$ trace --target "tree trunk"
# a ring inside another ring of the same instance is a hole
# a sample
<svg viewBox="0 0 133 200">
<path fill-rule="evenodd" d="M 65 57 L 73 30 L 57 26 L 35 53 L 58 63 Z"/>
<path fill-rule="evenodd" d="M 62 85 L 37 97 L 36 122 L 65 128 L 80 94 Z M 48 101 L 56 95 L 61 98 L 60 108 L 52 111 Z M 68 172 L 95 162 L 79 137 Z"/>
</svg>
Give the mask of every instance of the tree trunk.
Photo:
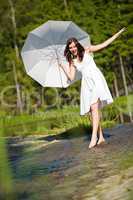
<svg viewBox="0 0 133 200">
<path fill-rule="evenodd" d="M 117 79 L 115 73 L 114 75 L 114 85 L 116 96 L 117 97 L 121 96 L 119 94 L 118 84 Z M 120 112 L 120 123 L 124 123 L 124 120 L 123 113 Z"/>
<path fill-rule="evenodd" d="M 67 0 L 63 0 L 65 9 L 68 16 L 69 17 L 71 18 L 70 13 L 68 6 L 68 1 Z"/>
<path fill-rule="evenodd" d="M 14 32 L 14 36 L 13 40 L 15 53 L 17 62 L 19 61 L 19 52 L 16 40 L 16 22 L 15 15 L 15 11 L 12 0 L 8 0 L 10 6 L 11 12 L 11 19 L 13 27 Z M 19 85 L 17 77 L 16 66 L 15 61 L 12 60 L 13 71 L 15 83 L 16 84 L 17 96 L 17 105 L 19 108 L 21 115 L 23 112 L 22 99 L 21 99 L 20 84 Z"/>
<path fill-rule="evenodd" d="M 119 52 L 120 67 L 123 81 L 125 93 L 126 96 L 128 96 L 128 89 L 127 85 L 125 72 L 122 58 Z M 129 116 L 131 123 L 133 121 L 132 114 L 131 110 L 130 109 L 129 105 L 127 105 L 128 109 Z M 127 103 L 128 103 L 128 102 L 127 101 Z"/>
<path fill-rule="evenodd" d="M 64 3 L 65 9 L 68 9 L 68 5 L 67 0 L 64 0 Z"/>
<path fill-rule="evenodd" d="M 126 96 L 128 96 L 128 89 L 127 85 L 125 72 L 122 58 L 119 52 L 119 56 L 120 66 L 121 72 L 123 81 L 125 93 Z"/>
<path fill-rule="evenodd" d="M 16 88 L 17 94 L 17 107 L 19 108 L 21 115 L 23 112 L 23 107 L 22 103 L 21 98 L 20 86 L 17 80 L 16 66 L 14 61 L 12 60 L 13 71 Z"/>
<path fill-rule="evenodd" d="M 114 85 L 116 96 L 117 97 L 121 96 L 119 94 L 117 79 L 115 73 L 114 76 Z"/>
</svg>

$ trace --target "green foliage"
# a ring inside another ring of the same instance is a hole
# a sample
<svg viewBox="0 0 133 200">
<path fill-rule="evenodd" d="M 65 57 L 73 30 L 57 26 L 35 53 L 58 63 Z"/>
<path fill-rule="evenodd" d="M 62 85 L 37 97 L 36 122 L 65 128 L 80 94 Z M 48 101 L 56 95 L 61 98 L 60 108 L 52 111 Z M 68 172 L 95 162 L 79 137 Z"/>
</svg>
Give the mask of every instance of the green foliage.
<svg viewBox="0 0 133 200">
<path fill-rule="evenodd" d="M 103 117 L 105 121 L 114 121 L 119 122 L 118 118 L 120 114 L 121 113 L 128 117 L 129 117 L 130 112 L 131 113 L 133 114 L 133 94 L 131 94 L 127 96 L 122 96 L 118 98 L 115 98 L 114 103 L 107 106 L 102 109 Z"/>
<path fill-rule="evenodd" d="M 79 115 L 79 106 L 64 106 L 62 109 L 58 108 L 52 109 L 45 112 L 40 110 L 40 111 L 31 115 L 26 114 L 24 115 L 18 115 L 14 116 L 10 115 L 7 116 L 4 112 L 1 112 L 0 125 L 0 129 L 3 130 L 4 136 L 12 136 L 21 135 L 21 136 L 37 134 L 41 135 L 58 134 L 65 131 L 70 132 L 74 129 L 76 130 L 81 129 L 81 131 L 86 132 L 86 130 L 90 127 L 90 123 L 89 118 L 87 115 L 83 117 Z M 120 112 L 124 114 L 124 115 L 128 115 L 129 114 L 129 108 L 133 108 L 132 103 L 133 95 L 129 95 L 128 97 L 123 96 L 115 99 L 114 103 L 107 106 L 102 109 L 102 125 L 104 128 L 111 127 L 118 123 L 119 123 L 118 118 Z M 2 124 L 4 120 L 4 124 L 2 126 Z M 130 110 L 132 112 L 133 114 L 133 110 Z"/>
</svg>

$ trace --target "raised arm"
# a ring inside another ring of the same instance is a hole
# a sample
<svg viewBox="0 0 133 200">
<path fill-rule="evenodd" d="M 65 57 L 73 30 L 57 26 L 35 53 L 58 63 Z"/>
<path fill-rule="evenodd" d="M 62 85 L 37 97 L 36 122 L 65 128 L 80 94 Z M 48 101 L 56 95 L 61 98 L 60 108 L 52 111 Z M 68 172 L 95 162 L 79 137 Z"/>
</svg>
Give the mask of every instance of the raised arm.
<svg viewBox="0 0 133 200">
<path fill-rule="evenodd" d="M 123 28 L 118 32 L 108 39 L 102 43 L 97 45 L 91 45 L 90 47 L 86 48 L 86 51 L 89 52 L 95 52 L 102 49 L 106 47 L 114 41 L 125 29 L 125 27 Z"/>
</svg>

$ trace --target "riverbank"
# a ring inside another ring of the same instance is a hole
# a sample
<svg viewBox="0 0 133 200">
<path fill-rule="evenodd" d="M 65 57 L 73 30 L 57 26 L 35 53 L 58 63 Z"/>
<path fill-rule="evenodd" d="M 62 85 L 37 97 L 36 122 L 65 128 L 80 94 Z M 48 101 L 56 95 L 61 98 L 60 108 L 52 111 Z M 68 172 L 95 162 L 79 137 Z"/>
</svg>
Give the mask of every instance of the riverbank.
<svg viewBox="0 0 133 200">
<path fill-rule="evenodd" d="M 83 134 L 77 128 L 77 134 L 71 130 L 71 133 L 64 132 L 58 135 L 52 136 L 30 137 L 21 141 L 10 139 L 7 140 L 8 160 L 11 172 L 11 178 L 13 186 L 11 192 L 13 199 L 44 200 L 66 200 L 70 199 L 75 200 L 109 200 L 111 196 L 111 200 L 131 200 L 133 193 L 133 133 L 133 124 L 126 124 L 122 125 L 118 125 L 112 128 L 104 129 L 104 134 L 107 142 L 92 149 L 88 149 L 91 134 L 91 130 L 89 130 Z M 4 195 L 1 192 L 1 197 Z"/>
</svg>

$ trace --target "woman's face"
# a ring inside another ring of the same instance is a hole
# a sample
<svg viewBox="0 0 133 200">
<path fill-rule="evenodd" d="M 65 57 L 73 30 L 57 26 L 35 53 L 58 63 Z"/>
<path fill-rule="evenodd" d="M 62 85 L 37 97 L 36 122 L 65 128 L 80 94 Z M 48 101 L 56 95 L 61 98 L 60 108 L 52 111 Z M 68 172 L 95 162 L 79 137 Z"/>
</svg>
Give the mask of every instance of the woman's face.
<svg viewBox="0 0 133 200">
<path fill-rule="evenodd" d="M 76 56 L 77 56 L 78 51 L 76 46 L 74 42 L 73 42 L 69 45 L 69 49 L 72 54 Z"/>
</svg>

